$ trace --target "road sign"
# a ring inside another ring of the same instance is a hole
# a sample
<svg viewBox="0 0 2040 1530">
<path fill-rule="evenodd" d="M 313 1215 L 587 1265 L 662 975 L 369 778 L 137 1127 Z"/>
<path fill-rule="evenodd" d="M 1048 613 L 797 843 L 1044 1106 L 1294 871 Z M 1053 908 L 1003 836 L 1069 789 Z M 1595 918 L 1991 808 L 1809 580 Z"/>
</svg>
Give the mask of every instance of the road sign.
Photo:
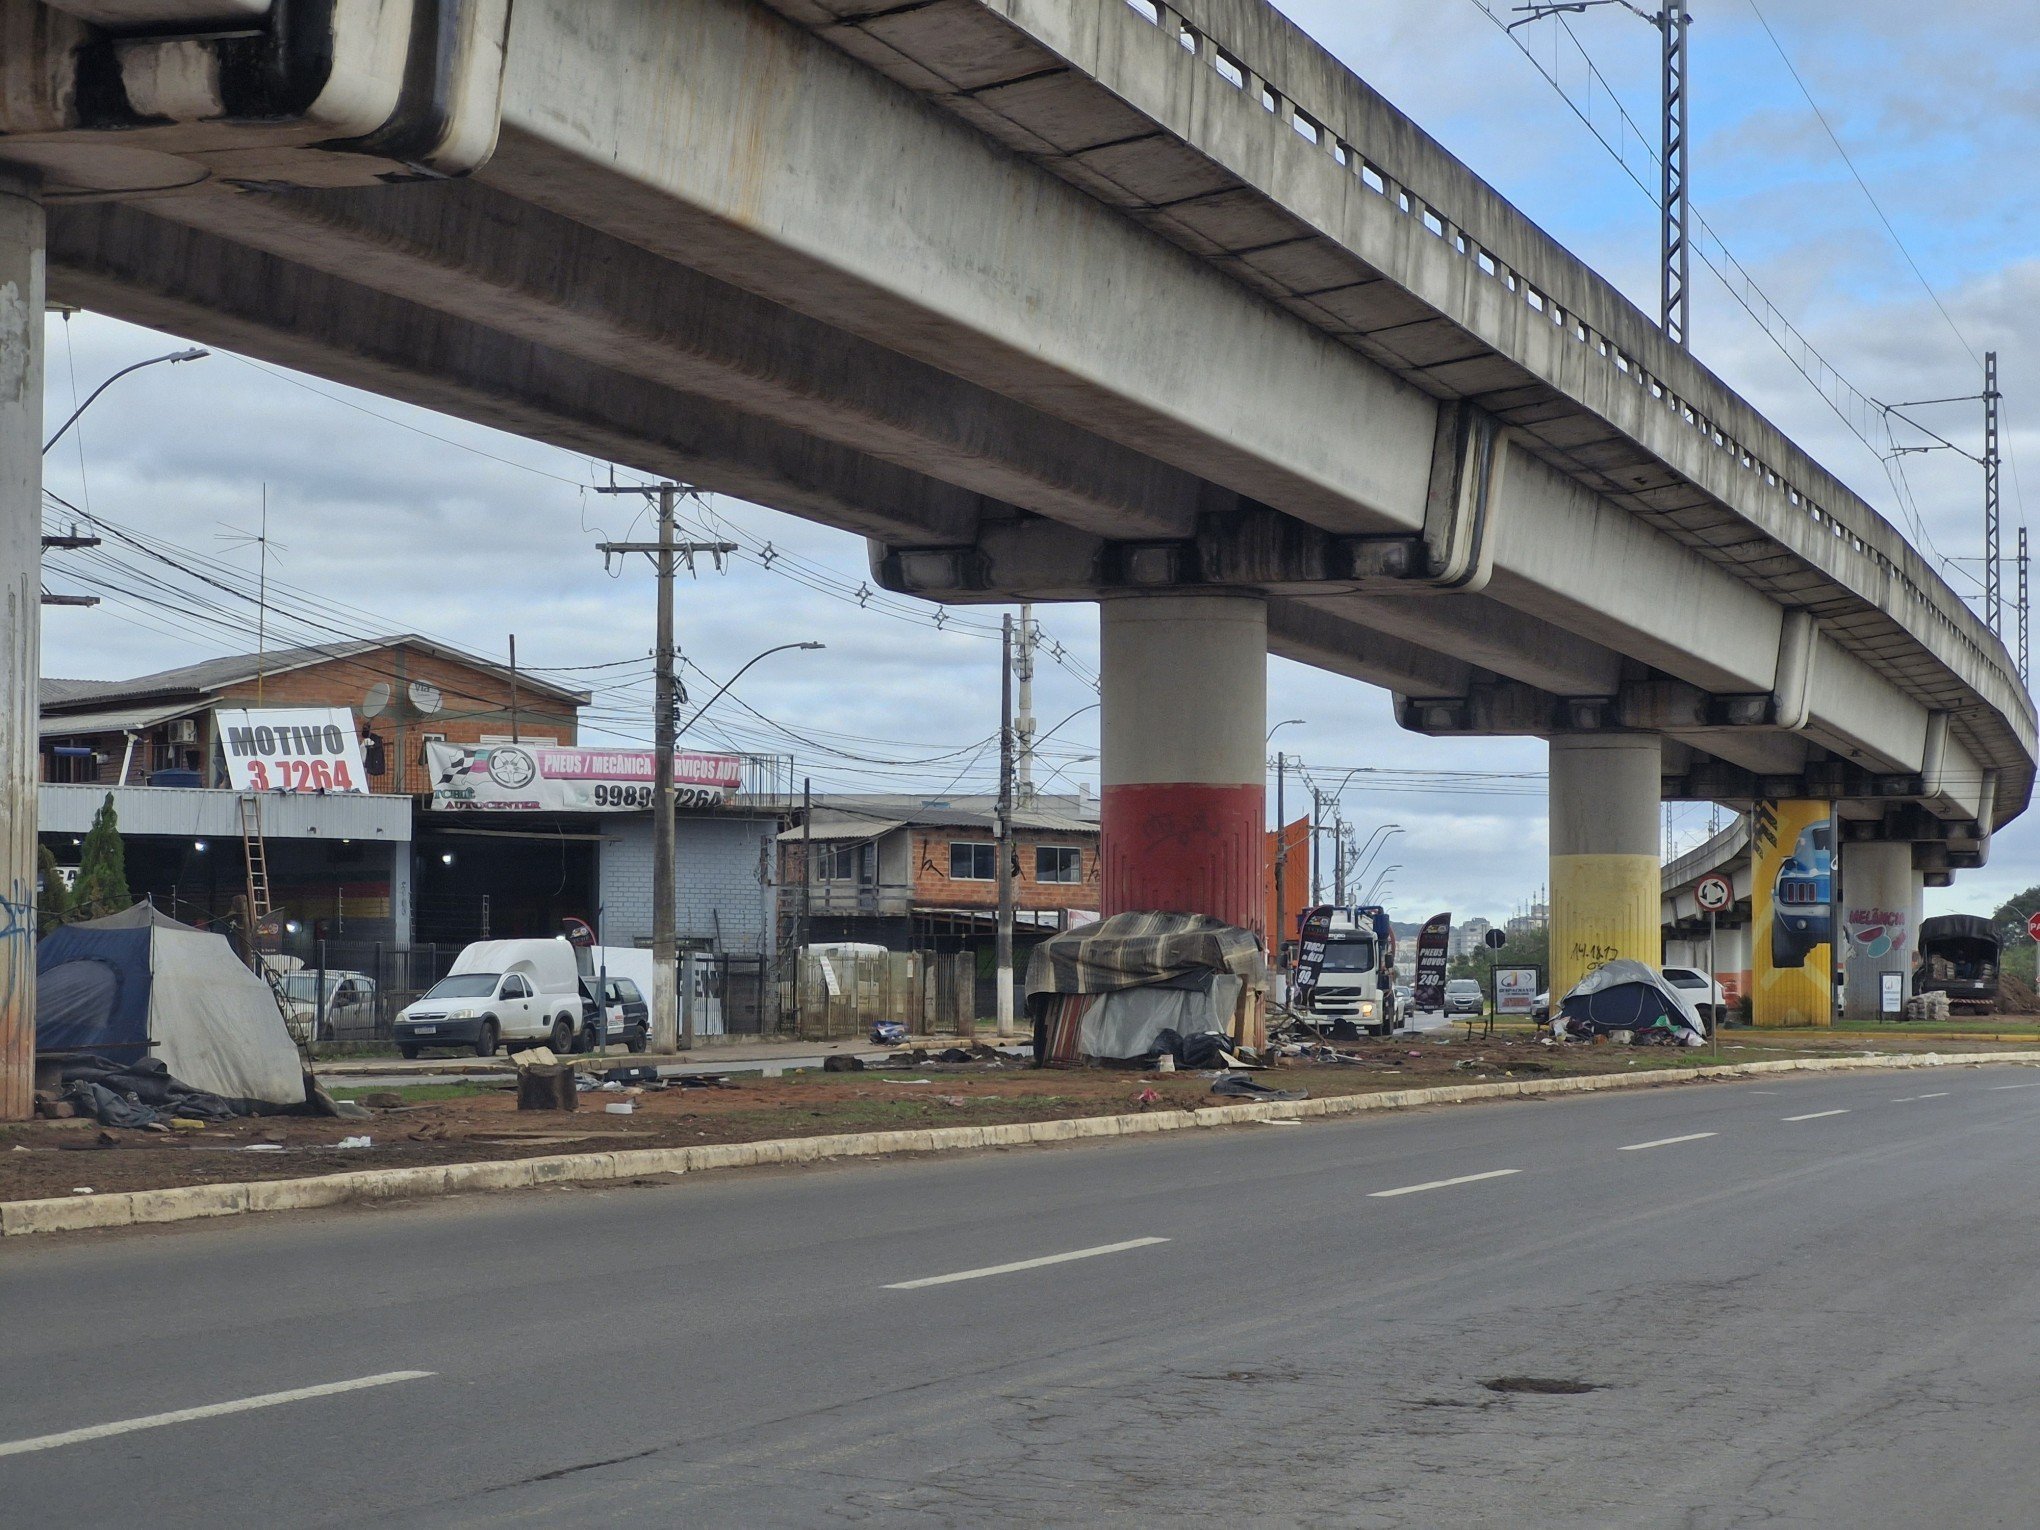
<svg viewBox="0 0 2040 1530">
<path fill-rule="evenodd" d="M 1491 949 L 1498 950 L 1507 944 L 1508 936 L 1504 930 L 1490 927 L 1484 934 L 1484 943 Z M 2040 940 L 2040 935 L 2035 937 Z"/>
<path fill-rule="evenodd" d="M 1733 902 L 1733 891 L 1728 879 L 1718 875 L 1710 875 L 1697 882 L 1695 889 L 1695 900 L 1701 911 L 1713 913 L 1726 911 Z"/>
<path fill-rule="evenodd" d="M 2028 920 L 2027 925 L 2028 934 L 2035 942 L 2040 942 L 2040 911 L 2036 911 Z"/>
</svg>

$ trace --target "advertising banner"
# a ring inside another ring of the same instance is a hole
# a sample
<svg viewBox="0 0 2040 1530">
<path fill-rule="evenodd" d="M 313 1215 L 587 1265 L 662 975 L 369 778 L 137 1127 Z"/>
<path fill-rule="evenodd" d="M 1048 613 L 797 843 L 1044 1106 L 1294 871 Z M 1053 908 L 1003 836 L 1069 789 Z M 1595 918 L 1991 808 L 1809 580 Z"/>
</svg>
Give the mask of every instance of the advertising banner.
<svg viewBox="0 0 2040 1530">
<path fill-rule="evenodd" d="M 1503 1015 L 1529 1015 L 1535 1012 L 1535 1000 L 1539 990 L 1540 972 L 1535 968 L 1497 968 L 1494 973 L 1496 1012 Z"/>
<path fill-rule="evenodd" d="M 1832 891 L 1831 805 L 1823 800 L 1759 800 L 1752 810 L 1753 883 L 1752 888 L 1752 1020 L 1758 1026 L 1825 1026 L 1831 1023 L 1832 990 L 1831 921 Z"/>
<path fill-rule="evenodd" d="M 368 782 L 353 716 L 346 708 L 241 709 L 215 709 L 216 729 L 232 789 L 249 792 L 367 792 Z"/>
<path fill-rule="evenodd" d="M 1417 945 L 1412 1003 L 1416 1011 L 1437 1012 L 1443 1009 L 1451 915 L 1447 912 L 1433 916 L 1421 929 Z"/>
<path fill-rule="evenodd" d="M 647 811 L 653 806 L 655 755 L 649 750 L 611 750 L 526 744 L 426 744 L 434 810 L 612 812 Z M 675 753 L 675 806 L 686 810 L 725 807 L 742 786 L 742 762 L 738 756 Z"/>
<path fill-rule="evenodd" d="M 1321 976 L 1326 953 L 1333 910 L 1332 906 L 1319 906 L 1305 911 L 1300 917 L 1297 967 L 1294 979 L 1294 1003 L 1307 1004 Z"/>
</svg>

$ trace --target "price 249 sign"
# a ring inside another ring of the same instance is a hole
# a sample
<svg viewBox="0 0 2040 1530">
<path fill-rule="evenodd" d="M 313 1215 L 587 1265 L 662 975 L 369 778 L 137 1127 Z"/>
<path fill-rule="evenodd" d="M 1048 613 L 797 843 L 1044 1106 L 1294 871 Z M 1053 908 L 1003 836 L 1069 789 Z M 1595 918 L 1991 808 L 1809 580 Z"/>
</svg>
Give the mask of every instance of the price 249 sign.
<svg viewBox="0 0 2040 1530">
<path fill-rule="evenodd" d="M 232 788 L 256 792 L 366 792 L 367 778 L 352 714 L 347 709 L 218 709 L 215 714 L 217 732 Z"/>
</svg>

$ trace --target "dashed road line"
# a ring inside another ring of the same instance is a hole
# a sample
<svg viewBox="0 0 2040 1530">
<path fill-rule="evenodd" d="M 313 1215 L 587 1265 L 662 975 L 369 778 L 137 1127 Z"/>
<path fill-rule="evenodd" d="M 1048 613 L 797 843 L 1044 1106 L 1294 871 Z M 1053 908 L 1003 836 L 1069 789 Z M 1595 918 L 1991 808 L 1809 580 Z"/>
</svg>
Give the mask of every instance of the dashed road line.
<svg viewBox="0 0 2040 1530">
<path fill-rule="evenodd" d="M 1617 1151 L 1636 1151 L 1696 1141 L 1714 1137 L 1719 1134 L 1709 1131 L 1677 1136 L 1621 1146 Z"/>
<path fill-rule="evenodd" d="M 1781 1118 L 1783 1122 L 1799 1122 L 1818 1119 L 1850 1113 L 1849 1109 L 1832 1109 L 1829 1110 Z"/>
<path fill-rule="evenodd" d="M 1150 1236 L 1058 1254 L 888 1284 L 882 1289 L 911 1290 L 1035 1269 L 1051 1265 L 1107 1255 L 1169 1242 L 1168 1238 Z"/>
<path fill-rule="evenodd" d="M 1514 1169 L 1504 1169 L 1428 1182 L 1369 1193 L 1371 1198 L 1390 1198 L 1515 1175 L 1522 1171 Z"/>
<path fill-rule="evenodd" d="M 134 1432 L 246 1412 L 426 1378 L 436 1373 L 425 1371 L 397 1371 L 262 1395 L 112 1422 L 0 1444 L 0 1457 L 38 1452 Z"/>
<path fill-rule="evenodd" d="M 2010 1090 L 2040 1088 L 2040 1083 L 2023 1083 L 2019 1084 L 1992 1086 L 1986 1086 L 1993 1090 Z"/>
</svg>

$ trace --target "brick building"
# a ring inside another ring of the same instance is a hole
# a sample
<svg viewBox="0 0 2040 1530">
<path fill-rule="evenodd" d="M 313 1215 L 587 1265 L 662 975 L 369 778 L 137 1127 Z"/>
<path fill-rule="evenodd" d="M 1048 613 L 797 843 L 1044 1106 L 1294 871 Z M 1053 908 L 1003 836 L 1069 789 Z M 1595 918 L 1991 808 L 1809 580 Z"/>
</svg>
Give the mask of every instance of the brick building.
<svg viewBox="0 0 2040 1530">
<path fill-rule="evenodd" d="M 40 683 L 42 780 L 68 784 L 143 785 L 164 770 L 187 777 L 167 784 L 224 786 L 213 715 L 214 708 L 309 707 L 350 709 L 365 743 L 371 735 L 380 740 L 383 769 L 370 782 L 373 792 L 409 794 L 430 790 L 421 758 L 428 737 L 466 744 L 515 735 L 533 742 L 574 743 L 586 693 L 552 685 L 413 634 L 225 657 L 126 680 L 43 679 Z"/>
<path fill-rule="evenodd" d="M 839 795 L 815 802 L 811 826 L 798 823 L 779 835 L 781 879 L 789 918 L 806 908 L 808 943 L 855 940 L 904 951 L 981 949 L 993 937 L 997 904 L 996 804 L 991 798 Z M 1099 905 L 1098 820 L 1092 805 L 1074 798 L 1045 798 L 1014 812 L 1016 935 L 1024 942 L 1096 917 Z M 804 856 L 812 848 L 813 878 L 807 877 Z"/>
</svg>

